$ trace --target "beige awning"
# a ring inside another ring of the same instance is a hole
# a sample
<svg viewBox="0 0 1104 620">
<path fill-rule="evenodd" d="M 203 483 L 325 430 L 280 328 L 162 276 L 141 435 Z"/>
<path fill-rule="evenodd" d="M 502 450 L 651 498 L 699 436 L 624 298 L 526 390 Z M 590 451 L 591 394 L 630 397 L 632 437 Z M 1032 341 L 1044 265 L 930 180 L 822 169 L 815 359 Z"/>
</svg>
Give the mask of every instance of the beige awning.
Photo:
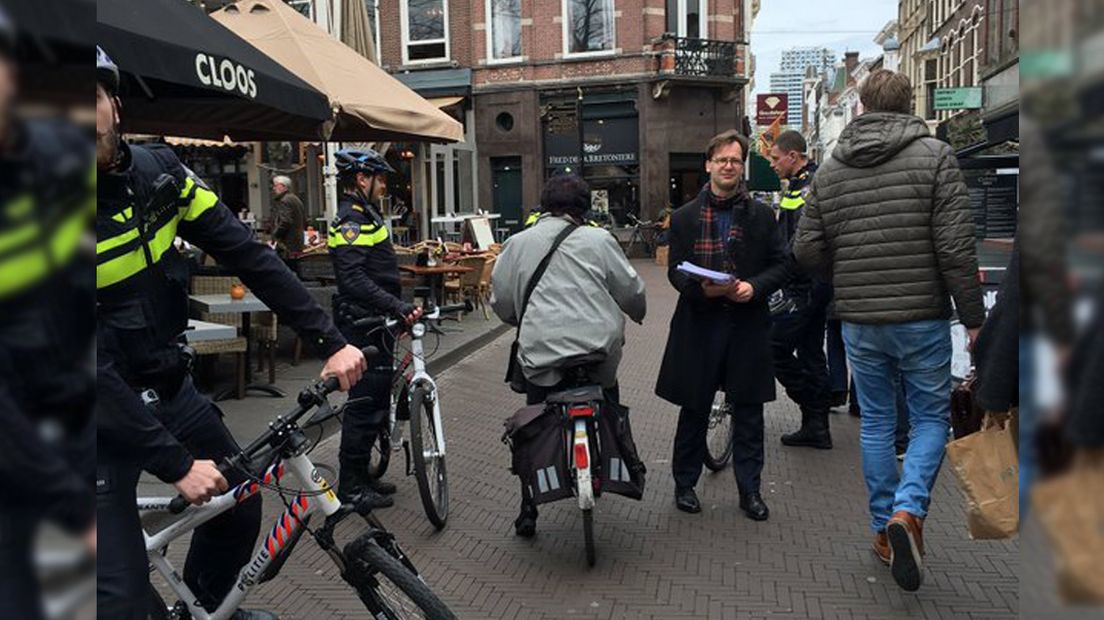
<svg viewBox="0 0 1104 620">
<path fill-rule="evenodd" d="M 336 113 L 335 125 L 329 139 L 335 141 L 353 141 L 424 140 L 439 142 L 463 141 L 462 125 L 379 67 L 327 33 L 280 0 L 243 0 L 213 13 L 212 17 L 302 79 L 327 95 Z"/>
<path fill-rule="evenodd" d="M 431 104 L 438 108 L 443 110 L 458 104 L 466 98 L 462 96 L 450 96 L 448 97 L 440 97 L 427 99 Z"/>
</svg>

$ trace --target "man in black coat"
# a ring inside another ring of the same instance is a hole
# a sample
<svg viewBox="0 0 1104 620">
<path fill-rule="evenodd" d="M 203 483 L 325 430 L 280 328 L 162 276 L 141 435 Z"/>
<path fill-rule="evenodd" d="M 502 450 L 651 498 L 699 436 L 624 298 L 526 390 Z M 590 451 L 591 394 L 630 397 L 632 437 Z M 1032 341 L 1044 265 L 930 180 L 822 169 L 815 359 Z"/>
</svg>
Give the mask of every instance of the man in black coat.
<svg viewBox="0 0 1104 620">
<path fill-rule="evenodd" d="M 681 407 L 675 439 L 672 467 L 676 485 L 676 506 L 689 513 L 701 512 L 700 503 L 694 491 L 705 457 L 708 420 L 716 392 L 723 389 L 733 416 L 733 462 L 742 510 L 753 520 L 766 520 L 770 512 L 760 496 L 760 476 L 764 461 L 763 403 L 776 399 L 769 335 L 770 323 L 767 300 L 788 277 L 786 248 L 770 208 L 750 198 L 743 178 L 748 149 L 748 139 L 734 130 L 717 135 L 708 145 L 706 168 L 711 181 L 696 199 L 675 212 L 671 218 L 668 279 L 680 293 L 655 391 L 660 397 Z M 734 277 L 724 284 L 695 279 L 676 269 L 684 260 Z"/>
</svg>

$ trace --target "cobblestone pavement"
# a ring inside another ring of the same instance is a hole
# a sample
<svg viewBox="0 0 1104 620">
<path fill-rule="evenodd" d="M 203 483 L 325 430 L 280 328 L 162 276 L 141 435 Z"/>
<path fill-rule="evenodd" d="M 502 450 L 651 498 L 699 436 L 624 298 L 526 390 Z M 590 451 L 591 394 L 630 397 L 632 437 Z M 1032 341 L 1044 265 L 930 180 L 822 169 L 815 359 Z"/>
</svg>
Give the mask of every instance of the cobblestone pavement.
<svg viewBox="0 0 1104 620">
<path fill-rule="evenodd" d="M 568 501 L 542 507 L 535 540 L 516 539 L 511 528 L 518 504 L 518 483 L 507 471 L 508 449 L 499 441 L 503 418 L 524 403 L 501 382 L 511 336 L 504 336 L 439 375 L 447 432 L 451 512 L 447 529 L 437 533 L 423 516 L 413 478 L 389 477 L 400 485 L 396 506 L 380 513 L 433 588 L 461 618 L 940 618 L 1009 618 L 1018 616 L 1018 542 L 969 541 L 961 501 L 949 471 L 939 478 L 925 532 L 928 581 L 917 594 L 903 593 L 870 551 L 865 489 L 861 478 L 857 420 L 846 415 L 833 416 L 834 451 L 783 448 L 777 437 L 797 425 L 799 410 L 783 396 L 767 408 L 767 453 L 762 492 L 773 513 L 766 523 L 751 522 L 740 513 L 731 471 L 704 475 L 698 490 L 705 510 L 697 516 L 675 510 L 669 462 L 677 410 L 652 394 L 675 298 L 661 268 L 637 260 L 649 292 L 649 315 L 643 326 L 629 326 L 621 377 L 623 399 L 631 408 L 636 443 L 649 468 L 648 488 L 642 502 L 607 495 L 600 499 L 594 516 L 599 560 L 593 569 L 585 565 L 580 512 Z M 305 539 L 278 579 L 258 588 L 247 605 L 268 607 L 283 619 L 365 618 L 364 608 L 337 575 L 332 563 Z M 337 437 L 328 438 L 315 451 L 316 462 L 336 464 Z M 275 515 L 279 502 L 266 494 L 266 515 Z"/>
</svg>

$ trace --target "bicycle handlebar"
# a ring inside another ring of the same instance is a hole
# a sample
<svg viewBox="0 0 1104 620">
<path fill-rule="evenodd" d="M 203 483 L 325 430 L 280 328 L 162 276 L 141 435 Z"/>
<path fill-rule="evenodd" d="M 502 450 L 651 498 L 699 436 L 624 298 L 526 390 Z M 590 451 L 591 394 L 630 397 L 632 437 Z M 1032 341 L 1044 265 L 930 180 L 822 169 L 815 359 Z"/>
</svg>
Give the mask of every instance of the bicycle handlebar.
<svg viewBox="0 0 1104 620">
<path fill-rule="evenodd" d="M 469 313 L 474 310 L 474 306 L 470 300 L 466 300 L 462 303 L 435 307 L 431 309 L 420 317 L 419 321 L 440 319 L 442 315 L 462 312 Z M 382 326 L 390 328 L 399 324 L 399 320 L 380 316 L 371 316 L 355 320 L 352 325 L 359 328 L 376 328 Z"/>
<path fill-rule="evenodd" d="M 340 380 L 335 376 L 330 376 L 315 382 L 300 392 L 296 409 L 285 419 L 282 415 L 269 424 L 268 429 L 240 452 L 232 457 L 228 457 L 218 464 L 218 470 L 225 477 L 231 472 L 240 467 L 243 461 L 247 461 L 262 449 L 269 445 L 279 429 L 295 423 L 307 412 L 323 403 L 328 395 L 340 389 Z M 172 514 L 179 514 L 185 510 L 190 503 L 182 495 L 178 495 L 169 502 L 168 511 Z M 375 356 L 380 352 L 376 346 L 367 346 L 361 350 L 367 359 Z"/>
</svg>

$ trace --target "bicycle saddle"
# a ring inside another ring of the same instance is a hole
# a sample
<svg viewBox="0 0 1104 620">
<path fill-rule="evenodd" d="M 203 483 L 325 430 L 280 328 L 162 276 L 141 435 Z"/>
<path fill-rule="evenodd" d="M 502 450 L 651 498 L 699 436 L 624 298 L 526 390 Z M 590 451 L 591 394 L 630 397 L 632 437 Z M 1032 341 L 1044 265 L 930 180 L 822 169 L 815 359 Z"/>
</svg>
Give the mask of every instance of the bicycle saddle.
<svg viewBox="0 0 1104 620">
<path fill-rule="evenodd" d="M 590 385 L 554 393 L 547 397 L 546 403 L 551 404 L 562 404 L 567 405 L 600 401 L 604 401 L 604 394 L 601 386 L 595 385 Z"/>
</svg>

